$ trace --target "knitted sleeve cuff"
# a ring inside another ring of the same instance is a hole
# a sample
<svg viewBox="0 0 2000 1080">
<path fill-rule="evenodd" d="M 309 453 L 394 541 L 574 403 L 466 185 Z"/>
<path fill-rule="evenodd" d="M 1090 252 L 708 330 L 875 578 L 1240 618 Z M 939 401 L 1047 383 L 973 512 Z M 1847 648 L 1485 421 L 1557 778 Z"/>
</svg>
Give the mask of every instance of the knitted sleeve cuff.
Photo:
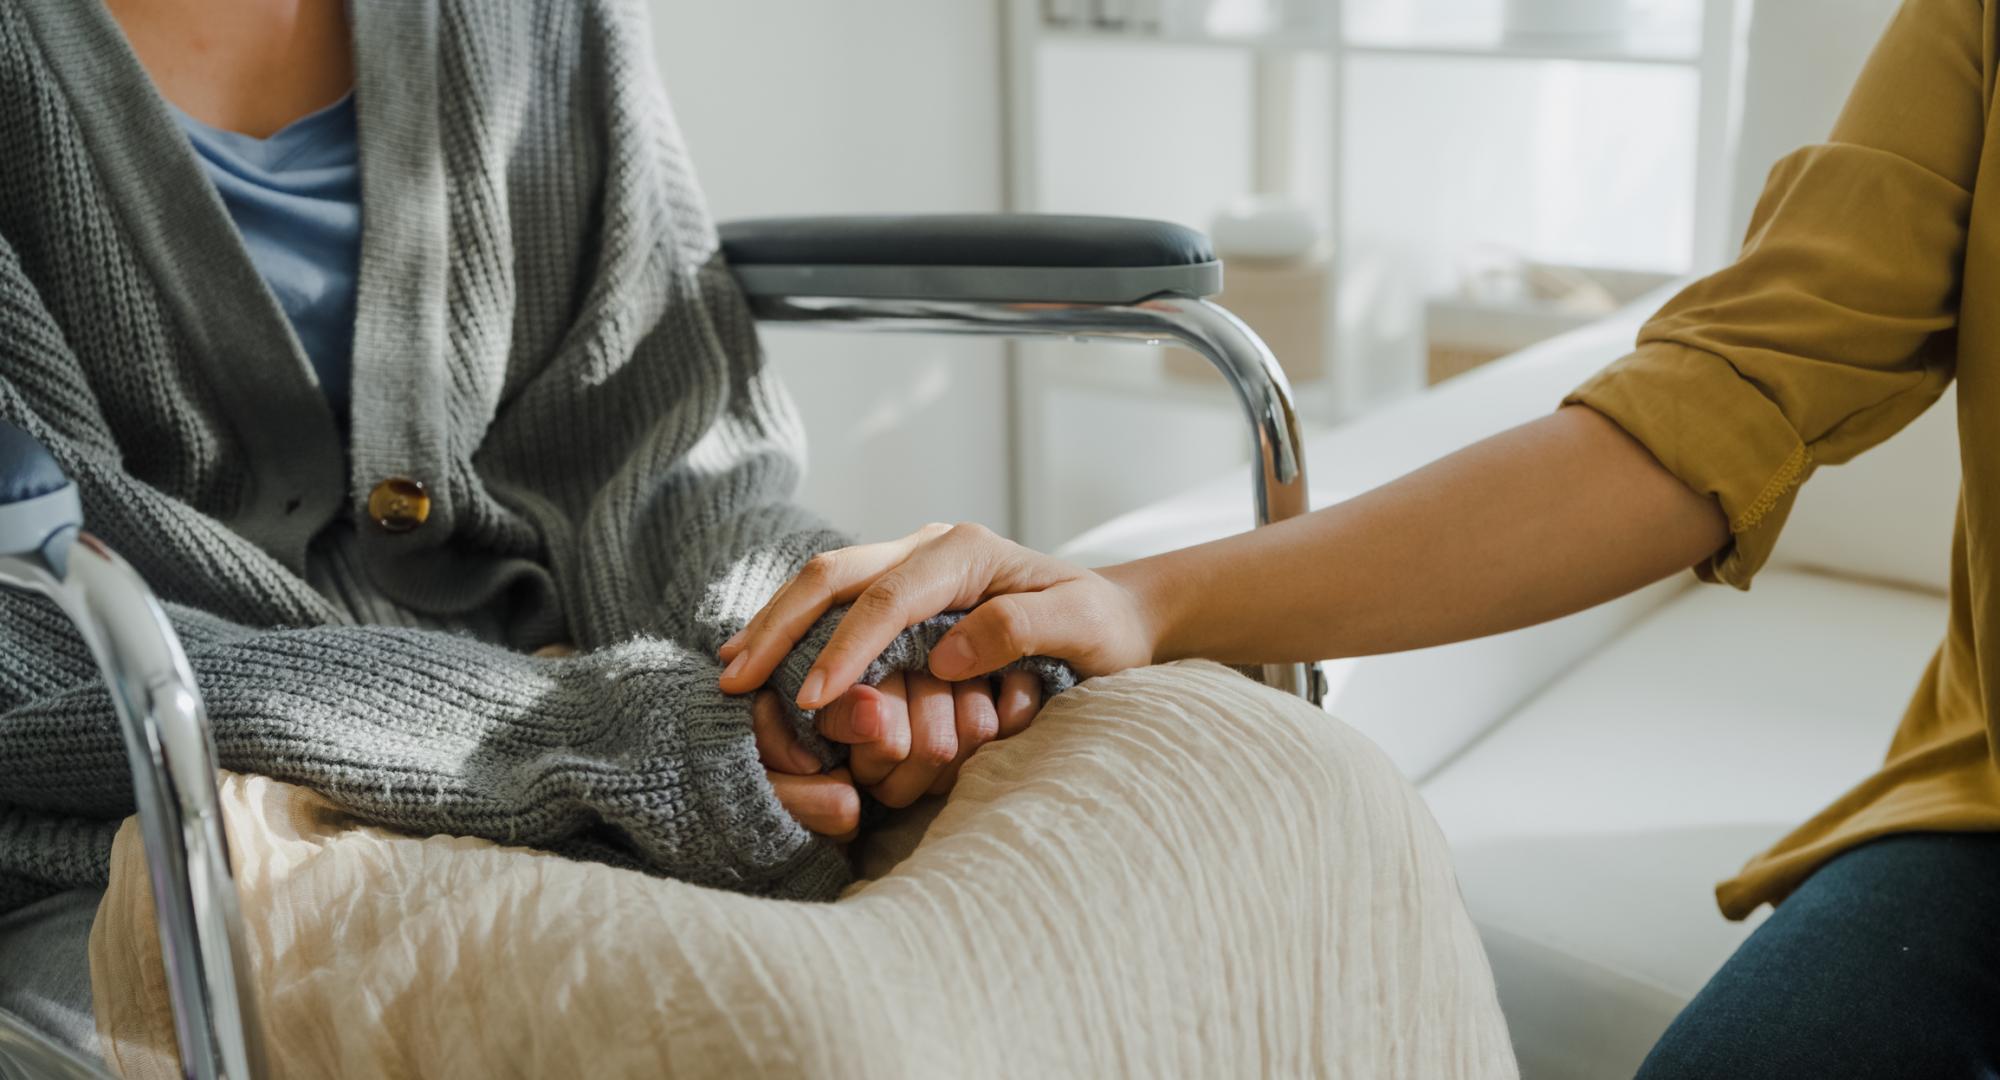
<svg viewBox="0 0 2000 1080">
<path fill-rule="evenodd" d="M 780 804 L 760 762 L 752 731 L 749 698 L 722 695 L 715 668 L 683 664 L 630 667 L 620 664 L 600 669 L 610 703 L 601 737 L 612 748 L 647 747 L 657 761 L 601 761 L 622 782 L 593 785 L 585 803 L 618 837 L 650 869 L 699 884 L 784 899 L 831 900 L 852 879 L 848 862 L 834 843 L 810 833 Z M 577 747 L 585 757 L 596 757 L 588 744 Z"/>
<path fill-rule="evenodd" d="M 222 766 L 310 787 L 362 820 L 422 835 L 459 835 L 558 850 L 593 849 L 612 861 L 700 884 L 786 898 L 831 899 L 848 880 L 844 858 L 832 845 L 806 832 L 779 804 L 758 761 L 747 699 L 722 695 L 716 661 L 669 642 L 644 638 L 567 659 L 535 659 L 453 634 L 383 628 L 328 627 L 237 636 L 219 624 L 198 631 L 188 656 L 204 691 Z M 51 828 L 65 818 L 114 823 L 132 811 L 131 781 L 115 717 L 101 683 L 41 696 L 0 714 L 0 791 L 32 817 L 0 819 L 0 877 L 65 882 L 102 871 L 86 861 L 108 849 L 108 834 Z"/>
</svg>

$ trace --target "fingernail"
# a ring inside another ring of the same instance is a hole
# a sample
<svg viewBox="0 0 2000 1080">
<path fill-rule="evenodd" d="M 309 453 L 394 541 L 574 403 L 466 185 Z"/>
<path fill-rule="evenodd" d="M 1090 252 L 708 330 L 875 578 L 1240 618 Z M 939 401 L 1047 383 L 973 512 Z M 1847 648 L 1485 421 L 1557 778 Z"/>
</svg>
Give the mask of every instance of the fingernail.
<svg viewBox="0 0 2000 1080">
<path fill-rule="evenodd" d="M 723 680 L 729 680 L 738 675 L 747 663 L 748 653 L 738 654 L 738 655 L 726 665 L 722 674 Z"/>
<path fill-rule="evenodd" d="M 932 653 L 932 667 L 939 676 L 948 677 L 967 671 L 973 666 L 974 660 L 972 649 L 962 636 L 951 636 L 942 641 Z"/>
<path fill-rule="evenodd" d="M 824 673 L 818 670 L 813 670 L 808 674 L 796 699 L 801 708 L 813 708 L 826 681 Z"/>
<path fill-rule="evenodd" d="M 720 651 L 725 653 L 738 647 L 744 639 L 747 633 L 747 627 L 743 630 L 740 630 L 733 635 L 720 646 Z"/>
<path fill-rule="evenodd" d="M 792 767 L 802 774 L 817 774 L 824 769 L 823 763 L 801 744 L 793 743 L 788 748 L 788 755 L 792 760 Z"/>
<path fill-rule="evenodd" d="M 854 735 L 863 740 L 874 740 L 880 737 L 884 727 L 882 719 L 881 706 L 877 701 L 871 699 L 857 703 L 854 707 L 851 719 Z"/>
</svg>

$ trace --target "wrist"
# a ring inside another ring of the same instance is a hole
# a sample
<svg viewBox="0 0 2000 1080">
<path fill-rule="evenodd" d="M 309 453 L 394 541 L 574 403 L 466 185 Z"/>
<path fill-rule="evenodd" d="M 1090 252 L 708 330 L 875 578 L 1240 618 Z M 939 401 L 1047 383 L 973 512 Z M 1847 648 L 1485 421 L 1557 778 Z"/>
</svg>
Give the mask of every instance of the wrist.
<svg viewBox="0 0 2000 1080">
<path fill-rule="evenodd" d="M 1186 591 L 1167 588 L 1167 575 L 1163 574 L 1157 557 L 1105 567 L 1097 572 L 1126 596 L 1137 625 L 1140 647 L 1145 653 L 1143 664 L 1155 664 L 1185 658 L 1176 654 L 1177 628 L 1183 623 L 1180 602 Z"/>
</svg>

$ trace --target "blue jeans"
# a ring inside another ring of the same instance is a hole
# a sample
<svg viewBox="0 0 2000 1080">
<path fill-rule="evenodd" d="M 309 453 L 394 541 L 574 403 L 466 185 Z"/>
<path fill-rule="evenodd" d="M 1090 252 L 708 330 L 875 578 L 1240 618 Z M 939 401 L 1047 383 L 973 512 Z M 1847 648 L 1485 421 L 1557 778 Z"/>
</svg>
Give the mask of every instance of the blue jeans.
<svg viewBox="0 0 2000 1080">
<path fill-rule="evenodd" d="M 2000 834 L 1913 833 L 1879 839 L 1842 854 L 1821 868 L 1762 924 L 1676 1019 L 1640 1069 L 1639 1080 L 1728 1077 L 1785 1078 L 2000 1078 Z"/>
</svg>

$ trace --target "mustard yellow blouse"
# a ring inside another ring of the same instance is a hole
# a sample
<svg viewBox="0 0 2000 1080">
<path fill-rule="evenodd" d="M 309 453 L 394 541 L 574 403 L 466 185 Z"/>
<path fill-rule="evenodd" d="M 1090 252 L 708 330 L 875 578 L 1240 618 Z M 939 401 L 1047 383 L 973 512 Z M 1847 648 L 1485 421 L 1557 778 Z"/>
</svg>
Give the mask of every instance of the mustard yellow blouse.
<svg viewBox="0 0 2000 1080">
<path fill-rule="evenodd" d="M 1828 142 L 1797 151 L 1778 163 L 1768 181 L 1739 261 L 1679 294 L 1643 328 L 1636 350 L 1576 389 L 1568 401 L 1592 407 L 1621 425 L 1691 487 L 1717 498 L 1729 517 L 1733 541 L 1697 570 L 1705 579 L 1745 588 L 1771 552 L 1800 486 L 1818 466 L 1842 463 L 1893 435 L 1933 403 L 1956 376 L 1963 469 L 1947 637 L 1909 704 L 1882 769 L 1716 888 L 1722 911 L 1732 919 L 1781 900 L 1829 857 L 1875 836 L 1908 830 L 2000 830 L 2000 460 L 2000 118 L 1992 111 L 2000 57 L 1995 0 L 1907 0 L 1866 67 Z"/>
</svg>

